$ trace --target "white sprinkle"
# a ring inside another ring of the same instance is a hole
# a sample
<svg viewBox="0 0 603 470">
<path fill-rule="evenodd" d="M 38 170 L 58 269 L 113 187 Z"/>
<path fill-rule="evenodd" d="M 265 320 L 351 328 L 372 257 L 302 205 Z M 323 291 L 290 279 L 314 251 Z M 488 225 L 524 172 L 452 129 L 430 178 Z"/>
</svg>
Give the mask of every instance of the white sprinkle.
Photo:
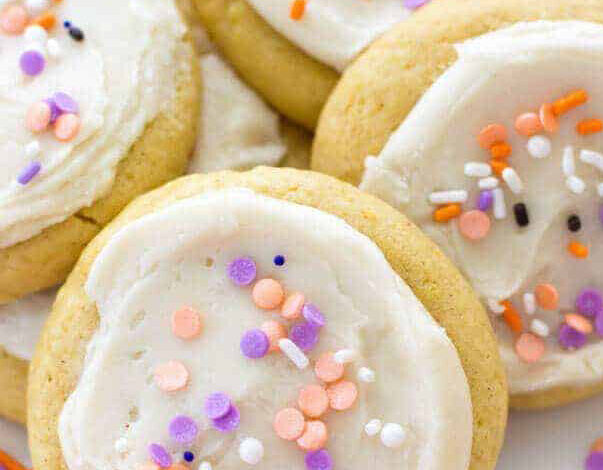
<svg viewBox="0 0 603 470">
<path fill-rule="evenodd" d="M 358 380 L 365 383 L 371 383 L 375 381 L 375 372 L 371 369 L 367 367 L 361 367 L 358 371 L 357 376 Z"/>
<path fill-rule="evenodd" d="M 198 470 L 212 470 L 212 466 L 210 462 L 204 461 L 199 465 L 199 466 Z"/>
<path fill-rule="evenodd" d="M 488 299 L 487 301 L 488 307 L 492 313 L 499 315 L 505 312 L 505 308 L 498 300 L 494 299 Z"/>
<path fill-rule="evenodd" d="M 30 13 L 34 16 L 42 13 L 50 8 L 50 0 L 26 0 L 25 4 Z"/>
<path fill-rule="evenodd" d="M 501 188 L 496 188 L 492 190 L 494 199 L 493 206 L 494 217 L 499 220 L 505 218 L 507 214 L 505 201 L 504 194 Z"/>
<path fill-rule="evenodd" d="M 468 198 L 468 194 L 466 190 L 451 190 L 449 191 L 434 192 L 429 195 L 429 201 L 433 204 L 465 203 Z"/>
<path fill-rule="evenodd" d="M 575 165 L 574 148 L 571 146 L 566 146 L 564 149 L 562 161 L 562 169 L 565 176 L 567 177 L 571 176 L 575 174 Z"/>
<path fill-rule="evenodd" d="M 239 447 L 239 455 L 241 459 L 246 463 L 250 465 L 255 465 L 259 463 L 262 459 L 264 455 L 264 447 L 261 441 L 255 438 L 248 437 L 248 438 L 243 439 Z"/>
<path fill-rule="evenodd" d="M 382 428 L 382 424 L 381 420 L 377 419 L 373 419 L 367 423 L 364 428 L 366 434 L 371 437 L 376 435 L 380 432 Z"/>
<path fill-rule="evenodd" d="M 25 29 L 24 34 L 25 38 L 28 42 L 35 43 L 44 44 L 48 38 L 48 34 L 46 30 L 42 27 L 38 25 L 30 25 Z"/>
<path fill-rule="evenodd" d="M 35 140 L 30 142 L 25 146 L 25 153 L 27 157 L 31 158 L 36 156 L 39 155 L 40 151 L 40 145 L 39 141 Z"/>
<path fill-rule="evenodd" d="M 128 449 L 127 440 L 123 437 L 121 437 L 115 442 L 114 447 L 117 452 L 121 454 L 126 453 Z"/>
<path fill-rule="evenodd" d="M 478 182 L 478 187 L 481 189 L 494 189 L 494 188 L 498 187 L 499 182 L 498 178 L 494 177 L 488 177 L 486 178 L 480 179 Z"/>
<path fill-rule="evenodd" d="M 582 194 L 584 191 L 586 186 L 584 181 L 580 178 L 574 175 L 570 175 L 566 180 L 566 185 L 568 189 L 572 192 L 576 194 Z"/>
<path fill-rule="evenodd" d="M 529 153 L 532 157 L 540 159 L 545 158 L 551 153 L 552 145 L 550 139 L 544 136 L 537 135 L 530 138 L 527 143 L 527 149 Z"/>
<path fill-rule="evenodd" d="M 503 170 L 502 175 L 503 180 L 506 182 L 510 190 L 515 194 L 521 194 L 523 190 L 523 184 L 521 179 L 515 170 L 510 167 L 508 167 Z"/>
<path fill-rule="evenodd" d="M 529 315 L 533 315 L 535 313 L 536 309 L 536 305 L 535 296 L 534 294 L 530 292 L 526 292 L 523 296 L 523 301 L 525 313 Z"/>
<path fill-rule="evenodd" d="M 284 338 L 279 340 L 278 344 L 280 349 L 299 369 L 305 369 L 309 365 L 309 361 L 307 357 L 299 347 L 288 338 Z"/>
<path fill-rule="evenodd" d="M 603 198 L 603 182 L 602 182 L 598 184 L 597 189 L 598 195 Z"/>
<path fill-rule="evenodd" d="M 469 162 L 464 165 L 464 174 L 469 177 L 479 177 L 481 178 L 490 176 L 492 171 L 491 167 L 488 163 L 476 162 Z"/>
<path fill-rule="evenodd" d="M 61 47 L 59 43 L 56 39 L 52 38 L 47 41 L 46 45 L 48 52 L 49 56 L 53 58 L 53 59 L 57 59 L 61 54 Z"/>
<path fill-rule="evenodd" d="M 357 352 L 351 349 L 342 349 L 344 350 L 337 351 L 334 355 L 334 361 L 339 364 L 346 364 L 352 362 L 357 358 Z"/>
<path fill-rule="evenodd" d="M 387 447 L 392 448 L 396 448 L 401 446 L 405 440 L 406 434 L 403 428 L 399 424 L 393 423 L 388 423 L 383 426 L 380 436 L 382 443 Z"/>
<path fill-rule="evenodd" d="M 533 333 L 541 337 L 545 337 L 549 336 L 550 331 L 548 325 L 541 320 L 537 319 L 533 319 L 531 323 L 530 328 Z"/>
<path fill-rule="evenodd" d="M 599 171 L 603 171 L 603 154 L 590 150 L 583 149 L 580 153 L 580 160 L 585 163 L 589 164 L 596 167 Z"/>
</svg>

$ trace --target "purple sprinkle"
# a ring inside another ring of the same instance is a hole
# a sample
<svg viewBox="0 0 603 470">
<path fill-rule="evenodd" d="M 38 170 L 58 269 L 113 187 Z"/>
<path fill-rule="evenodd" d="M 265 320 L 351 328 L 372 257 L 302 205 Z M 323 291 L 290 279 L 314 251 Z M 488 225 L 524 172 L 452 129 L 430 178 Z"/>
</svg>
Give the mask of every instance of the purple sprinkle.
<svg viewBox="0 0 603 470">
<path fill-rule="evenodd" d="M 43 55 L 38 51 L 34 50 L 28 50 L 21 54 L 20 61 L 20 66 L 23 73 L 29 76 L 37 76 L 44 70 L 45 66 L 45 59 Z"/>
<path fill-rule="evenodd" d="M 245 356 L 252 359 L 256 359 L 264 357 L 267 353 L 270 346 L 270 342 L 268 336 L 262 330 L 254 329 L 246 332 L 243 336 L 240 343 L 240 349 Z"/>
<path fill-rule="evenodd" d="M 417 9 L 423 6 L 429 2 L 431 0 L 404 0 L 404 6 L 408 9 L 413 9 L 411 10 Z"/>
<path fill-rule="evenodd" d="M 289 339 L 299 347 L 303 351 L 307 351 L 313 348 L 318 343 L 318 338 L 319 328 L 313 324 L 308 322 L 301 322 L 292 326 L 289 333 Z"/>
<path fill-rule="evenodd" d="M 494 198 L 492 190 L 485 190 L 480 192 L 476 206 L 478 210 L 485 212 L 489 210 L 492 207 Z"/>
<path fill-rule="evenodd" d="M 21 185 L 26 185 L 40 172 L 41 168 L 41 164 L 37 161 L 32 162 L 18 175 L 17 180 Z"/>
<path fill-rule="evenodd" d="M 79 114 L 79 106 L 77 102 L 68 94 L 63 92 L 57 92 L 53 95 L 52 99 L 61 114 Z"/>
<path fill-rule="evenodd" d="M 306 454 L 305 459 L 306 468 L 309 470 L 331 470 L 333 466 L 332 458 L 326 449 L 320 449 L 322 450 L 313 451 Z"/>
<path fill-rule="evenodd" d="M 582 347 L 586 344 L 587 338 L 585 334 L 577 330 L 566 324 L 564 324 L 560 327 L 559 334 L 559 342 L 561 346 L 565 349 L 578 349 Z"/>
<path fill-rule="evenodd" d="M 186 416 L 178 416 L 172 420 L 169 425 L 169 434 L 176 442 L 184 444 L 189 444 L 194 441 L 198 433 L 198 427 L 194 420 Z"/>
<path fill-rule="evenodd" d="M 169 468 L 172 464 L 172 458 L 165 448 L 159 444 L 150 444 L 148 448 L 151 460 L 156 463 L 159 467 L 164 468 Z"/>
<path fill-rule="evenodd" d="M 310 323 L 315 326 L 320 328 L 324 326 L 326 322 L 324 316 L 316 306 L 310 303 L 305 303 L 302 309 L 302 314 L 305 319 Z"/>
<path fill-rule="evenodd" d="M 588 456 L 585 462 L 585 467 L 584 465 L 585 470 L 603 470 L 603 452 L 591 452 Z"/>
<path fill-rule="evenodd" d="M 51 112 L 50 123 L 54 125 L 55 122 L 61 114 L 61 112 L 52 98 L 48 98 L 44 100 L 50 107 Z"/>
<path fill-rule="evenodd" d="M 206 398 L 204 405 L 205 412 L 206 416 L 210 419 L 216 419 L 224 417 L 230 410 L 232 405 L 230 397 L 223 393 L 217 392 L 218 393 L 213 393 Z"/>
<path fill-rule="evenodd" d="M 576 301 L 576 308 L 580 314 L 593 318 L 603 313 L 603 298 L 600 291 L 596 289 L 584 289 L 578 294 Z"/>
<path fill-rule="evenodd" d="M 256 263 L 250 257 L 242 257 L 234 260 L 229 264 L 227 270 L 229 278 L 236 284 L 240 286 L 245 286 L 250 284 L 255 280 L 257 273 Z"/>
<path fill-rule="evenodd" d="M 596 331 L 599 336 L 603 337 L 603 313 L 598 315 L 597 316 L 594 323 L 595 325 L 595 329 Z"/>
<path fill-rule="evenodd" d="M 215 429 L 221 432 L 226 433 L 231 432 L 237 429 L 240 423 L 240 414 L 235 405 L 231 405 L 229 412 L 221 418 L 213 419 L 211 421 Z"/>
</svg>

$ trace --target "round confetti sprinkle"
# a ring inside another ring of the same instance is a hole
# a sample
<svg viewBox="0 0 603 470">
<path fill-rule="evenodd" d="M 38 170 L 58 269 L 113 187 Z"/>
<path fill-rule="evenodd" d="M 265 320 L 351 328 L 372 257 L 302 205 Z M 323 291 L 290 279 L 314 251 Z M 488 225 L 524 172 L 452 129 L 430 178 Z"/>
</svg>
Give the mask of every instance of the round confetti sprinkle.
<svg viewBox="0 0 603 470">
<path fill-rule="evenodd" d="M 317 343 L 319 330 L 315 325 L 308 322 L 300 322 L 291 327 L 289 334 L 289 339 L 303 351 L 311 350 Z"/>
<path fill-rule="evenodd" d="M 383 425 L 380 419 L 373 419 L 367 423 L 364 427 L 364 430 L 367 435 L 372 437 L 373 436 L 377 435 L 381 430 Z"/>
<path fill-rule="evenodd" d="M 481 147 L 485 149 L 490 149 L 494 144 L 506 141 L 507 137 L 507 133 L 505 127 L 500 124 L 490 124 L 480 131 L 478 138 L 478 142 Z"/>
<path fill-rule="evenodd" d="M 28 21 L 29 17 L 26 10 L 22 6 L 16 5 L 12 5 L 3 10 L 0 14 L 0 28 L 4 33 L 16 35 L 24 31 Z"/>
<path fill-rule="evenodd" d="M 171 326 L 173 334 L 179 338 L 187 340 L 196 338 L 200 335 L 202 327 L 201 317 L 198 312 L 191 307 L 184 307 L 172 313 L 171 320 Z"/>
<path fill-rule="evenodd" d="M 79 117 L 75 114 L 61 114 L 57 119 L 55 123 L 54 134 L 56 138 L 60 141 L 65 142 L 72 140 L 78 133 L 81 125 L 81 121 Z"/>
<path fill-rule="evenodd" d="M 298 406 L 305 415 L 311 418 L 317 418 L 323 415 L 329 409 L 329 397 L 325 389 L 319 385 L 312 384 L 303 386 L 298 395 Z"/>
<path fill-rule="evenodd" d="M 515 349 L 516 353 L 521 360 L 527 363 L 534 363 L 540 360 L 545 351 L 544 341 L 539 337 L 531 333 L 522 333 L 515 342 Z"/>
<path fill-rule="evenodd" d="M 571 313 L 564 316 L 565 323 L 576 330 L 587 335 L 593 332 L 593 326 L 591 322 L 585 317 L 581 315 Z"/>
<path fill-rule="evenodd" d="M 559 342 L 562 347 L 566 349 L 577 349 L 582 347 L 586 344 L 587 338 L 585 334 L 578 331 L 566 324 L 562 324 L 559 330 Z"/>
<path fill-rule="evenodd" d="M 283 266 L 285 263 L 285 257 L 282 255 L 278 255 L 274 257 L 273 261 L 276 266 Z"/>
<path fill-rule="evenodd" d="M 284 299 L 284 292 L 283 288 L 279 282 L 273 279 L 265 278 L 257 282 L 254 286 L 252 292 L 252 297 L 256 306 L 262 309 L 271 310 L 281 305 Z"/>
<path fill-rule="evenodd" d="M 327 388 L 327 392 L 329 399 L 329 403 L 331 408 L 337 411 L 343 411 L 351 408 L 356 400 L 358 393 L 357 387 L 354 383 L 347 381 L 342 381 L 331 385 Z"/>
<path fill-rule="evenodd" d="M 406 435 L 405 431 L 399 424 L 395 423 L 386 423 L 383 427 L 381 431 L 380 436 L 383 445 L 389 448 L 397 448 L 401 446 L 404 442 Z"/>
<path fill-rule="evenodd" d="M 256 359 L 264 357 L 267 353 L 270 347 L 270 342 L 268 336 L 262 330 L 254 329 L 246 332 L 243 336 L 240 343 L 240 349 L 245 356 L 252 359 Z"/>
<path fill-rule="evenodd" d="M 228 265 L 227 270 L 228 276 L 236 285 L 243 286 L 250 285 L 255 280 L 257 273 L 256 263 L 250 257 L 242 257 L 234 260 Z"/>
<path fill-rule="evenodd" d="M 325 445 L 328 439 L 328 433 L 326 425 L 322 421 L 317 420 L 313 421 L 309 421 L 306 423 L 306 427 L 303 434 L 297 441 L 298 446 L 303 450 L 308 451 L 314 451 L 322 449 Z"/>
<path fill-rule="evenodd" d="M 491 190 L 485 190 L 480 192 L 476 206 L 478 210 L 485 212 L 491 209 L 493 204 L 494 198 L 493 194 Z"/>
<path fill-rule="evenodd" d="M 552 284 L 543 284 L 536 285 L 534 293 L 538 304 L 542 309 L 550 311 L 558 309 L 559 295 L 557 290 Z"/>
<path fill-rule="evenodd" d="M 603 470 L 603 452 L 591 452 L 588 456 L 585 462 L 585 470 Z"/>
<path fill-rule="evenodd" d="M 230 409 L 227 414 L 222 417 L 216 419 L 212 419 L 211 421 L 214 428 L 221 432 L 226 433 L 231 432 L 237 429 L 240 423 L 240 413 L 236 406 L 231 405 Z"/>
<path fill-rule="evenodd" d="M 22 53 L 19 61 L 20 67 L 22 71 L 25 75 L 32 76 L 36 76 L 40 74 L 44 70 L 46 62 L 44 57 L 39 51 L 35 50 L 29 50 Z"/>
<path fill-rule="evenodd" d="M 309 470 L 332 470 L 333 466 L 332 458 L 326 449 L 322 449 L 316 451 L 310 452 L 306 454 L 305 459 L 306 468 Z"/>
<path fill-rule="evenodd" d="M 48 35 L 47 31 L 42 27 L 36 24 L 32 24 L 25 29 L 24 35 L 27 41 L 31 43 L 36 43 L 42 46 L 47 41 Z"/>
<path fill-rule="evenodd" d="M 306 303 L 302 309 L 302 315 L 306 320 L 309 323 L 317 327 L 323 327 L 326 322 L 324 316 L 316 306 L 310 303 Z"/>
<path fill-rule="evenodd" d="M 269 344 L 270 344 L 268 352 L 276 352 L 280 350 L 278 343 L 280 340 L 287 337 L 287 331 L 284 325 L 276 321 L 270 320 L 271 321 L 264 322 L 261 326 L 261 330 L 265 333 L 269 340 Z"/>
<path fill-rule="evenodd" d="M 484 212 L 480 210 L 473 210 L 462 213 L 458 220 L 458 227 L 461 234 L 470 241 L 478 241 L 484 238 L 488 235 L 491 225 L 490 217 Z"/>
<path fill-rule="evenodd" d="M 277 435 L 284 440 L 293 441 L 298 439 L 303 434 L 305 427 L 305 419 L 301 412 L 293 408 L 286 408 L 279 411 L 276 415 L 273 423 L 273 427 Z"/>
<path fill-rule="evenodd" d="M 225 394 L 220 392 L 216 392 L 209 395 L 206 399 L 204 403 L 204 409 L 206 416 L 210 419 L 218 419 L 223 417 L 227 415 L 232 407 L 232 403 L 230 397 Z"/>
<path fill-rule="evenodd" d="M 515 128 L 519 134 L 526 137 L 530 137 L 541 131 L 543 128 L 539 116 L 535 113 L 527 112 L 529 113 L 524 113 L 518 116 L 515 121 Z"/>
<path fill-rule="evenodd" d="M 598 335 L 602 337 L 603 337 L 603 314 L 601 314 L 597 316 L 595 320 L 595 329 Z"/>
<path fill-rule="evenodd" d="M 600 291 L 596 289 L 592 289 L 588 288 L 581 291 L 578 295 L 576 301 L 576 308 L 578 313 L 591 318 L 595 317 L 603 313 L 603 297 Z"/>
<path fill-rule="evenodd" d="M 528 140 L 526 145 L 529 154 L 533 157 L 539 159 L 545 158 L 549 156 L 552 150 L 552 144 L 549 138 L 541 135 L 535 135 Z"/>
<path fill-rule="evenodd" d="M 194 453 L 190 451 L 185 451 L 183 454 L 183 458 L 186 462 L 190 462 L 189 463 L 194 461 L 195 457 Z"/>
<path fill-rule="evenodd" d="M 26 115 L 26 126 L 29 131 L 36 133 L 44 132 L 49 126 L 51 119 L 51 109 L 47 102 L 34 102 L 28 109 Z"/>
<path fill-rule="evenodd" d="M 248 438 L 243 439 L 239 447 L 239 455 L 242 461 L 250 465 L 255 465 L 259 463 L 262 459 L 264 455 L 264 448 L 262 442 L 255 438 L 248 437 Z"/>
<path fill-rule="evenodd" d="M 177 442 L 183 444 L 189 444 L 194 441 L 198 433 L 198 427 L 194 420 L 186 416 L 178 416 L 172 420 L 169 425 L 169 435 Z"/>
<path fill-rule="evenodd" d="M 188 382 L 189 374 L 185 366 L 181 362 L 175 361 L 170 361 L 156 366 L 154 373 L 154 379 L 157 386 L 162 390 L 166 392 L 174 392 L 185 388 Z"/>
<path fill-rule="evenodd" d="M 38 162 L 32 162 L 18 175 L 17 180 L 19 184 L 24 185 L 28 184 L 41 170 L 41 164 Z"/>
<path fill-rule="evenodd" d="M 172 464 L 172 458 L 165 448 L 159 444 L 152 443 L 154 444 L 150 444 L 148 449 L 151 460 L 155 463 L 162 468 L 169 468 Z"/>
<path fill-rule="evenodd" d="M 599 437 L 591 444 L 590 449 L 591 452 L 603 452 L 603 437 Z"/>
<path fill-rule="evenodd" d="M 52 98 L 53 101 L 57 107 L 61 114 L 79 114 L 79 106 L 75 100 L 71 96 L 66 93 L 62 92 L 56 92 Z"/>
<path fill-rule="evenodd" d="M 299 318 L 303 307 L 305 302 L 305 298 L 303 294 L 297 292 L 290 295 L 286 298 L 282 306 L 281 311 L 281 315 L 286 319 L 291 320 Z"/>
<path fill-rule="evenodd" d="M 572 232 L 578 232 L 581 228 L 582 224 L 579 216 L 575 214 L 572 214 L 572 215 L 568 217 L 567 224 L 568 230 Z"/>
<path fill-rule="evenodd" d="M 339 380 L 344 375 L 344 365 L 335 361 L 334 354 L 331 352 L 325 352 L 317 360 L 315 366 L 315 373 L 318 378 L 324 382 L 329 383 Z"/>
</svg>

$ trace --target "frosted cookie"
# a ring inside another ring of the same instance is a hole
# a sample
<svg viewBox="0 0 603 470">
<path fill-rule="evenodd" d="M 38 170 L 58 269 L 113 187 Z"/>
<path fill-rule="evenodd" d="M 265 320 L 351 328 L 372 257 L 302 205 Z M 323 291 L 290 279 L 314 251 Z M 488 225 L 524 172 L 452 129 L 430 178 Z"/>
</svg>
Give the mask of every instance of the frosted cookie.
<svg viewBox="0 0 603 470">
<path fill-rule="evenodd" d="M 331 0 L 327 2 L 308 0 L 196 0 L 201 18 L 219 49 L 248 82 L 277 109 L 287 117 L 311 130 L 315 127 L 320 111 L 343 69 L 373 40 L 396 23 L 405 20 L 413 11 L 426 4 L 429 0 L 375 0 L 368 2 L 361 0 Z"/>
<path fill-rule="evenodd" d="M 379 196 L 406 214 L 445 250 L 470 281 L 489 308 L 508 375 L 513 405 L 520 407 L 543 407 L 561 404 L 593 394 L 603 388 L 603 278 L 599 267 L 603 259 L 603 155 L 602 124 L 603 96 L 598 91 L 597 81 L 602 78 L 603 26 L 593 22 L 563 20 L 523 22 L 460 41 L 449 51 L 450 30 L 436 26 L 435 14 L 385 39 L 394 55 L 384 54 L 384 42 L 368 53 L 366 60 L 399 67 L 409 42 L 425 41 L 424 49 L 430 49 L 443 62 L 422 64 L 418 69 L 443 71 L 411 110 L 409 95 L 389 105 L 384 114 L 355 124 L 353 128 L 378 129 L 379 140 L 330 145 L 320 138 L 315 148 L 315 168 L 321 167 L 327 156 L 339 158 L 374 147 L 376 157 L 368 157 L 360 188 Z M 509 19 L 513 13 L 530 17 L 537 5 L 517 1 L 503 7 L 496 2 L 482 2 L 479 13 L 468 2 L 438 2 L 443 11 L 464 18 L 470 25 L 489 24 L 492 18 Z M 540 10 L 539 16 L 561 17 L 570 10 L 575 18 L 603 19 L 588 2 L 554 2 L 554 6 Z M 413 80 L 428 85 L 429 79 L 406 69 L 403 60 L 400 76 L 390 77 L 401 85 L 387 93 L 405 93 L 404 85 Z M 339 169 L 351 179 L 357 179 L 357 156 Z M 354 69 L 340 91 L 345 94 L 359 87 Z M 329 127 L 329 114 L 345 100 L 359 98 L 339 94 L 324 117 Z M 338 114 L 336 120 L 353 120 L 354 109 L 345 116 Z M 401 47 L 396 51 L 390 44 L 397 39 Z M 446 45 L 430 42 L 431 35 Z M 378 89 L 373 99 L 384 97 Z M 385 136 L 385 129 L 391 126 L 392 134 Z M 411 97 L 423 90 L 413 89 Z"/>
<path fill-rule="evenodd" d="M 255 463 L 264 468 L 363 468 L 372 461 L 386 468 L 493 468 L 502 439 L 506 414 L 506 391 L 504 374 L 486 316 L 468 285 L 441 253 L 406 219 L 380 201 L 326 176 L 293 170 L 259 168 L 247 173 L 220 173 L 185 177 L 137 200 L 89 245 L 58 297 L 33 361 L 30 376 L 28 417 L 34 468 L 189 468 L 233 469 Z M 432 311 L 442 328 L 426 313 Z"/>
<path fill-rule="evenodd" d="M 0 8 L 0 105 L 3 111 L 0 123 L 0 153 L 11 156 L 0 164 L 0 304 L 60 282 L 74 263 L 84 245 L 133 197 L 179 175 L 184 171 L 194 143 L 197 114 L 198 72 L 187 30 L 172 2 L 155 0 L 133 1 L 111 0 L 100 2 L 67 0 L 60 2 L 5 1 Z"/>
</svg>

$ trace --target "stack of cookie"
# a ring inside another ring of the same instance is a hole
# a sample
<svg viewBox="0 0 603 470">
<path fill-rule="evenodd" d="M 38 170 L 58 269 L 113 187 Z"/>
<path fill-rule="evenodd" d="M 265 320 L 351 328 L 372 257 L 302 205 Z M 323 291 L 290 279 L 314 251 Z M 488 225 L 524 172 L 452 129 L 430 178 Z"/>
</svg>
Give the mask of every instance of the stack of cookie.
<svg viewBox="0 0 603 470">
<path fill-rule="evenodd" d="M 0 416 L 27 424 L 33 468 L 55 470 L 233 470 L 242 468 L 331 470 L 367 468 L 430 470 L 494 469 L 503 443 L 509 401 L 518 408 L 546 408 L 589 397 L 603 388 L 603 277 L 598 263 L 603 257 L 603 116 L 598 109 L 603 43 L 603 6 L 594 0 L 327 0 L 0 0 L 0 105 L 5 108 L 0 124 L 0 273 Z M 603 452 L 596 445 L 587 461 L 587 470 L 603 469 Z M 0 451 L 0 470 L 25 468 Z"/>
</svg>

